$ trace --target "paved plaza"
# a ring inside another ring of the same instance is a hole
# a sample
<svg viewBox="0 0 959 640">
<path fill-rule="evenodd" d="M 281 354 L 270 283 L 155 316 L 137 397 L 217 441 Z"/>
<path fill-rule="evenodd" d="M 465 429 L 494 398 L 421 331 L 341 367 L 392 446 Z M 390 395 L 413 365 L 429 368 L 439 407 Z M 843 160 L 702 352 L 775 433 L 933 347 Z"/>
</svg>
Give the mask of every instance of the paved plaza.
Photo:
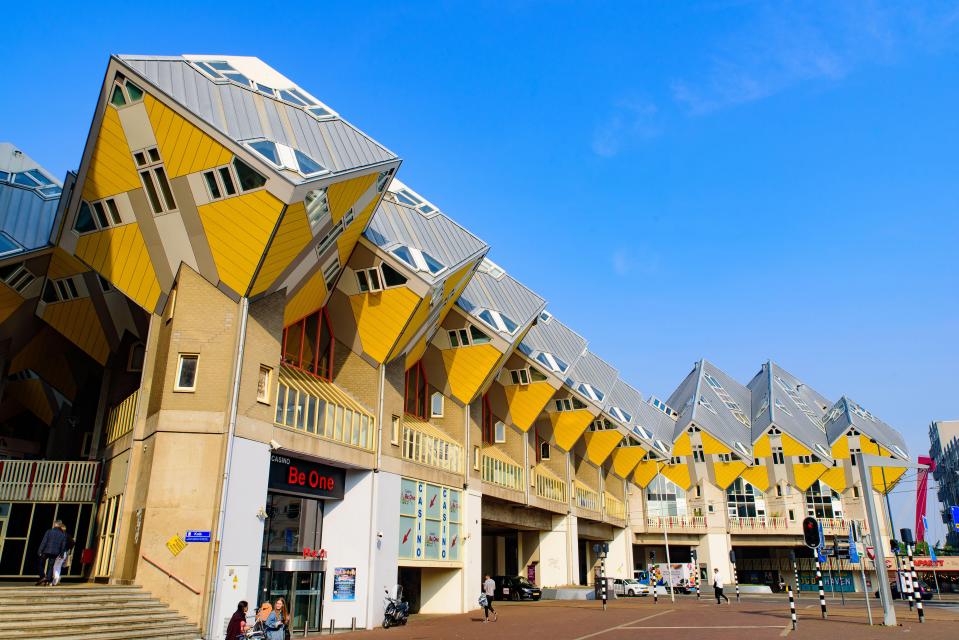
<svg viewBox="0 0 959 640">
<path fill-rule="evenodd" d="M 929 640 L 956 638 L 956 625 L 959 621 L 959 606 L 926 604 L 926 623 L 919 625 L 916 614 L 903 605 L 897 607 L 900 626 L 893 628 L 868 625 L 861 594 L 850 595 L 845 606 L 829 601 L 829 620 L 821 620 L 818 604 L 814 596 L 803 597 L 798 606 L 799 626 L 795 632 L 791 629 L 787 598 L 745 598 L 739 603 L 717 605 L 704 594 L 704 598 L 682 597 L 671 603 L 668 598 L 661 598 L 657 605 L 649 598 L 611 601 L 605 613 L 598 602 L 546 601 L 534 603 L 495 602 L 500 620 L 484 624 L 481 610 L 459 615 L 429 616 L 414 616 L 406 627 L 350 633 L 349 638 L 394 640 L 519 638 L 561 640 L 623 640 L 641 637 L 707 638 L 711 640 L 738 639 L 760 640 L 784 637 L 805 638 L 841 638 L 845 640 L 921 636 Z M 874 619 L 881 619 L 878 603 L 872 602 Z"/>
</svg>

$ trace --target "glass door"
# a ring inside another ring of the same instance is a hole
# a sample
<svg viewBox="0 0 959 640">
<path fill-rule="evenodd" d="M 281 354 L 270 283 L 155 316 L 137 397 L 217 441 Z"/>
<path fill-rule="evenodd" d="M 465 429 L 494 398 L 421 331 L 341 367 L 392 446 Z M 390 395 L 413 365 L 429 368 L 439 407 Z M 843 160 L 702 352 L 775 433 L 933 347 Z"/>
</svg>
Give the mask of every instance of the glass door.
<svg viewBox="0 0 959 640">
<path fill-rule="evenodd" d="M 283 597 L 288 604 L 292 616 L 291 625 L 291 632 L 320 631 L 322 622 L 321 618 L 324 576 L 324 572 L 287 572 L 273 571 L 270 581 L 271 584 L 269 598 L 271 602 L 275 602 L 277 598 Z"/>
</svg>

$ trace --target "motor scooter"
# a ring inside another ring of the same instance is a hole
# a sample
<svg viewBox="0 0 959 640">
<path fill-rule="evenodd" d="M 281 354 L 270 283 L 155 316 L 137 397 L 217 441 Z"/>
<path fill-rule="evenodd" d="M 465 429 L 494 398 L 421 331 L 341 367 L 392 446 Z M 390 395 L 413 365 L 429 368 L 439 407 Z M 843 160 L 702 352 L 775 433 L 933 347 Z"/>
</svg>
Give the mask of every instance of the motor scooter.
<svg viewBox="0 0 959 640">
<path fill-rule="evenodd" d="M 386 596 L 386 604 L 382 626 L 385 630 L 392 626 L 405 625 L 407 622 L 409 614 L 409 604 L 402 599 L 402 587 L 398 585 L 396 588 L 396 593 L 395 597 L 391 597 L 389 589 L 385 590 Z"/>
</svg>

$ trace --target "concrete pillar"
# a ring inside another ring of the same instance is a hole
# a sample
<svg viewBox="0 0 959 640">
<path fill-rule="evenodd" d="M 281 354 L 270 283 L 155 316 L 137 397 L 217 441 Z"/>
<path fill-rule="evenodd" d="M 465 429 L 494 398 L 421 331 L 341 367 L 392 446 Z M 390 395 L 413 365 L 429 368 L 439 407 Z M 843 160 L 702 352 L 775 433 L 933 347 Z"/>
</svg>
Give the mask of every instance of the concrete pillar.
<svg viewBox="0 0 959 640">
<path fill-rule="evenodd" d="M 496 536 L 495 550 L 496 556 L 495 569 L 496 575 L 504 575 L 505 573 L 506 560 L 505 556 L 506 552 L 506 540 L 504 536 Z"/>
<path fill-rule="evenodd" d="M 611 577 L 620 578 L 632 578 L 632 559 L 630 538 L 628 529 L 613 528 L 613 538 L 609 545 L 609 550 L 607 555 L 606 566 L 607 575 Z"/>
<path fill-rule="evenodd" d="M 552 520 L 552 528 L 548 531 L 540 532 L 539 548 L 540 562 L 538 566 L 540 585 L 546 587 L 558 586 L 570 583 L 567 529 L 568 521 L 566 515 L 553 515 Z"/>
<path fill-rule="evenodd" d="M 704 535 L 696 548 L 697 562 L 707 566 L 707 584 L 711 579 L 713 569 L 718 568 L 725 584 L 732 584 L 732 569 L 729 559 L 729 539 L 726 533 L 712 532 Z"/>
<path fill-rule="evenodd" d="M 568 559 L 568 584 L 579 584 L 579 569 L 578 518 L 570 514 L 568 517 L 567 533 L 569 554 Z"/>
</svg>

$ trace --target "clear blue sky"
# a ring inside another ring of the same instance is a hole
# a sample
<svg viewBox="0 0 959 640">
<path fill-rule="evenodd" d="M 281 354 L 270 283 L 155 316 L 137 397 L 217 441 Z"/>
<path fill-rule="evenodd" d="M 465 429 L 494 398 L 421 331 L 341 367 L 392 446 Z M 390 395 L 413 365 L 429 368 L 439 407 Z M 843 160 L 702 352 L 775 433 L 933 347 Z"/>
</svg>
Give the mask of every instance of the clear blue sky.
<svg viewBox="0 0 959 640">
<path fill-rule="evenodd" d="M 41 11 L 6 11 L 0 29 L 7 61 L 0 90 L 0 139 L 12 141 L 59 175 L 77 166 L 109 53 L 258 55 L 405 159 L 399 176 L 493 246 L 491 257 L 550 301 L 550 308 L 646 395 L 668 396 L 699 357 L 706 357 L 744 383 L 770 357 L 833 400 L 845 393 L 905 433 L 913 455 L 926 451 L 929 421 L 959 417 L 956 395 L 959 251 L 959 7 L 944 3 L 572 2 L 284 3 L 289 12 L 239 0 L 227 4 L 102 2 L 94 10 L 47 2 Z M 897 526 L 911 524 L 911 495 L 898 495 Z"/>
</svg>

